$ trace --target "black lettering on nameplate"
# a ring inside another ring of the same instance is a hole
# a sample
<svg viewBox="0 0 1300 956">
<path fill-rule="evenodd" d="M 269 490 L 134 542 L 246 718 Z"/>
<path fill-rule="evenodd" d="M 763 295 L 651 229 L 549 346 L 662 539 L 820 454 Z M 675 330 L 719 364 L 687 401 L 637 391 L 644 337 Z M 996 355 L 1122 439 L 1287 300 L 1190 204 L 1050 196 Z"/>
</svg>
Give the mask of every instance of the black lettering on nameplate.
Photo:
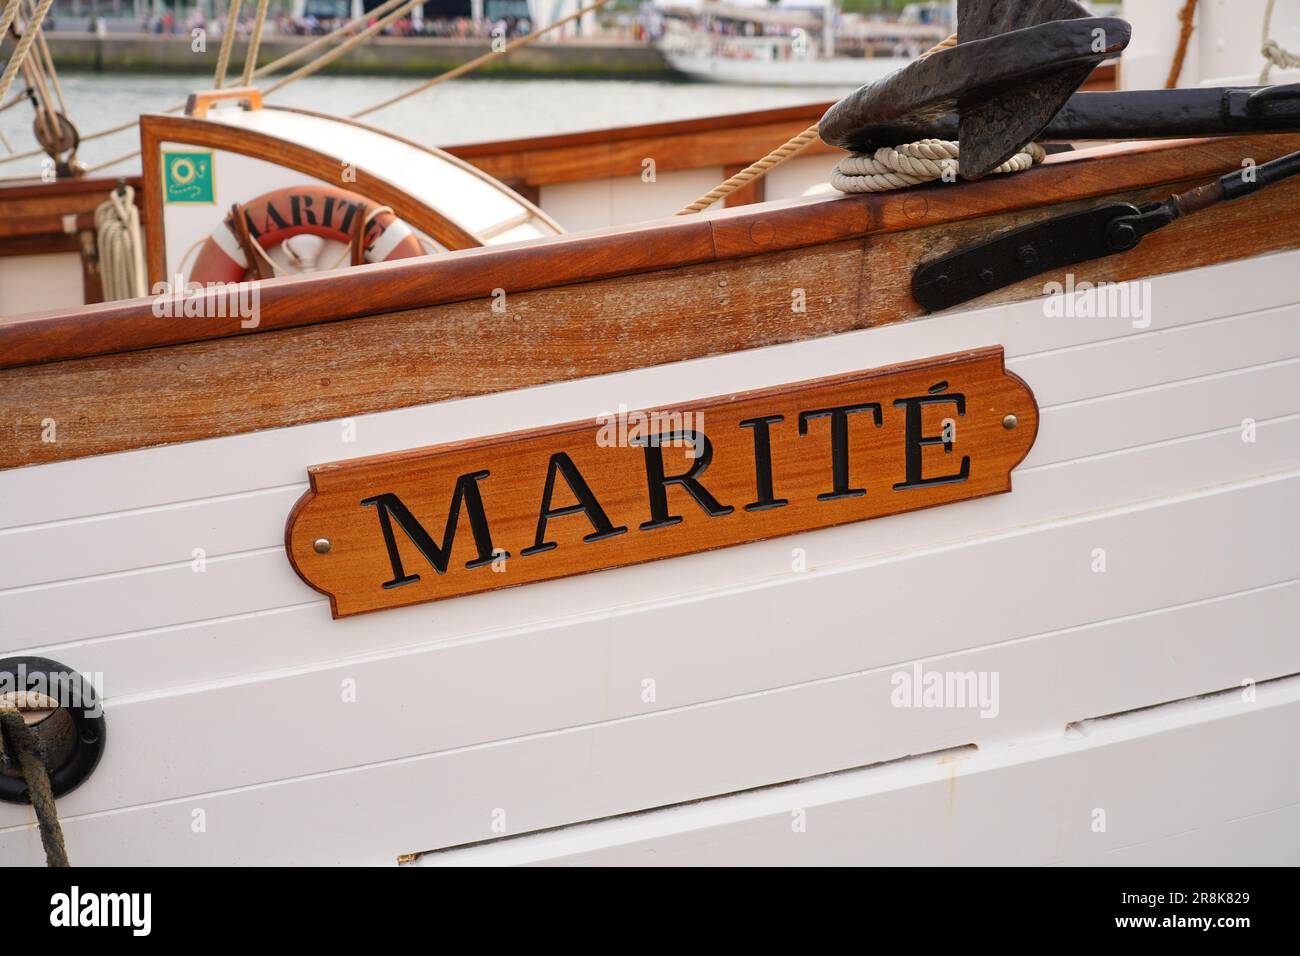
<svg viewBox="0 0 1300 956">
<path fill-rule="evenodd" d="M 1036 435 L 1039 413 L 1029 386 L 1004 368 L 1001 348 L 989 348 L 646 410 L 593 413 L 586 421 L 311 467 L 311 488 L 293 508 L 285 537 L 289 560 L 306 583 L 329 596 L 336 617 L 471 594 L 774 538 L 1011 491 L 1011 471 L 1027 455 Z"/>
</svg>

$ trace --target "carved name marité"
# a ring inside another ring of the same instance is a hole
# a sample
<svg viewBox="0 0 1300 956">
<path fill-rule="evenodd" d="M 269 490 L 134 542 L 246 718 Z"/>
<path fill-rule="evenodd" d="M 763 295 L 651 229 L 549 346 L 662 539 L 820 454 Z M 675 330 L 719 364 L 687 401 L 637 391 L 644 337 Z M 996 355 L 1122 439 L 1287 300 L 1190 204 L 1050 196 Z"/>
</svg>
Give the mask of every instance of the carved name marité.
<svg viewBox="0 0 1300 956">
<path fill-rule="evenodd" d="M 289 517 L 285 543 L 293 566 L 308 584 L 330 596 L 335 617 L 395 607 L 686 554 L 1010 491 L 1010 472 L 1027 454 L 1037 431 L 1037 407 L 1027 385 L 1003 368 L 1002 349 L 991 348 L 638 413 L 628 420 L 575 423 L 310 468 L 311 488 Z"/>
</svg>

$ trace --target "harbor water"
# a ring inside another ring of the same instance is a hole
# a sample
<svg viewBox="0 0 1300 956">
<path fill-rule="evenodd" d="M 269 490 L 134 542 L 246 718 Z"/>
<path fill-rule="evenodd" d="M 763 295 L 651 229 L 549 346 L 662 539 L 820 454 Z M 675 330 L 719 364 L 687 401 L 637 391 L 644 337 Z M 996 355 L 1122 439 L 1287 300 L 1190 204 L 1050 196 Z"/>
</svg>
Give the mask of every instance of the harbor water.
<svg viewBox="0 0 1300 956">
<path fill-rule="evenodd" d="M 612 79 L 463 79 L 440 85 L 362 119 L 366 123 L 387 128 L 424 144 L 445 146 L 709 116 L 830 101 L 849 91 L 844 87 L 761 87 Z M 192 90 L 206 88 L 203 77 L 107 73 L 64 73 L 61 79 L 71 118 L 83 136 L 180 103 Z M 293 83 L 269 97 L 267 103 L 348 115 L 409 88 L 417 82 L 408 77 L 319 76 Z M 91 166 L 139 149 L 138 131 L 134 128 L 83 144 L 77 157 Z M 21 104 L 0 114 L 0 128 L 16 152 L 34 149 L 31 109 Z M 41 160 L 34 158 L 0 166 L 0 175 L 38 174 Z M 103 175 L 139 171 L 138 158 L 103 171 Z"/>
</svg>

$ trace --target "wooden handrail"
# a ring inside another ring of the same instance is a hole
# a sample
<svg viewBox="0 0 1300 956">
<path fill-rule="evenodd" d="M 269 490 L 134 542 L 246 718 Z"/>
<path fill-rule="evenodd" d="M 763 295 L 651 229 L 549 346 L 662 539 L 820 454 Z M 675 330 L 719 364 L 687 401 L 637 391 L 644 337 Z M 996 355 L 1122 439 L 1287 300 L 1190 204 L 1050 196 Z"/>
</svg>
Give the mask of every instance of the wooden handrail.
<svg viewBox="0 0 1300 956">
<path fill-rule="evenodd" d="M 1116 144 L 1052 156 L 1042 165 L 1019 175 L 956 185 L 939 184 L 886 194 L 807 198 L 734 207 L 706 217 L 657 220 L 636 227 L 601 230 L 497 248 L 487 247 L 373 265 L 334 275 L 284 277 L 261 282 L 259 325 L 243 329 L 236 318 L 159 318 L 150 298 L 0 319 L 0 368 L 5 368 L 291 328 L 491 296 L 496 287 L 518 292 L 775 252 L 954 222 L 998 213 L 1058 204 L 1136 189 L 1205 178 L 1239 167 L 1243 154 L 1262 162 L 1300 147 L 1300 134 L 1270 134 L 1258 136 Z"/>
</svg>

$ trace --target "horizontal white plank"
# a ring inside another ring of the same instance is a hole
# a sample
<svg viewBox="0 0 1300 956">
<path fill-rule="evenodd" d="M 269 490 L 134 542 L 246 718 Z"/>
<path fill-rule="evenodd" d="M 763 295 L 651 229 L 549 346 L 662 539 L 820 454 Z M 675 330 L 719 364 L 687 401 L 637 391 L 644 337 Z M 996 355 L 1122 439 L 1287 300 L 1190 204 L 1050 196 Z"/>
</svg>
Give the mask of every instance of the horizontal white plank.
<svg viewBox="0 0 1300 956">
<path fill-rule="evenodd" d="M 1099 342 L 1090 342 L 1009 358 L 1006 365 L 1032 385 L 1039 406 L 1047 407 L 1300 357 L 1300 304 L 1291 304 L 1278 308 L 1186 324 L 1163 325 Z"/>
<path fill-rule="evenodd" d="M 73 861 L 84 864 L 390 863 L 402 854 L 494 838 L 498 820 L 513 834 L 677 803 L 973 743 L 985 754 L 1014 761 L 1032 755 L 1036 737 L 1047 748 L 1058 747 L 1068 724 L 1090 717 L 1220 688 L 1235 674 L 1264 678 L 1258 662 L 1267 648 L 1297 650 L 1274 589 L 1184 611 L 1152 615 L 946 657 L 926 666 L 954 670 L 1000 672 L 1002 709 L 995 720 L 959 709 L 899 709 L 890 704 L 892 666 L 840 680 L 807 684 L 698 707 L 286 780 L 274 784 L 200 793 L 111 812 L 86 814 L 75 805 L 84 790 L 100 787 L 99 777 L 60 803 Z M 1233 735 L 1241 768 L 1205 760 L 1204 767 L 1242 793 L 1260 813 L 1275 788 L 1239 783 L 1256 780 L 1262 770 L 1296 780 L 1294 748 L 1274 744 L 1256 727 L 1247 725 Z M 1039 825 L 1053 832 L 1073 820 L 1086 829 L 1087 819 L 1068 814 L 1013 781 L 998 794 L 1020 793 L 1033 812 L 1019 821 L 1015 846 L 1032 848 Z M 17 808 L 5 807 L 0 858 L 16 863 L 40 860 L 39 844 Z M 1203 805 L 1188 799 L 1183 777 L 1174 775 L 1159 784 L 1169 792 L 1162 816 L 1146 823 L 1183 829 Z M 211 747 L 222 739 L 240 741 L 245 755 L 277 743 L 271 724 L 251 747 L 238 727 L 213 727 L 199 744 L 213 761 L 224 758 Z M 1082 810 L 1104 797 L 1123 808 L 1124 792 L 1096 793 L 1101 778 L 1085 773 L 1068 781 Z M 436 693 L 388 709 L 400 721 L 429 720 L 425 705 Z M 175 752 L 156 751 L 147 758 L 151 776 L 165 779 L 175 774 Z M 1134 831 L 1132 817 L 1115 811 L 1110 831 L 1121 846 Z M 1261 686 L 1252 714 L 1279 703 L 1278 687 Z M 1157 777 L 1152 760 L 1135 767 L 1125 786 Z M 1107 721 L 1069 740 L 1104 741 Z M 957 767 L 947 765 L 945 785 L 964 795 Z M 115 726 L 115 746 L 145 746 Z M 295 744 L 324 749 L 328 743 L 311 733 Z M 201 812 L 206 830 L 194 832 L 196 814 Z M 1062 831 L 1065 844 L 1079 838 Z M 1288 735 L 1296 718 L 1287 714 Z"/>
<path fill-rule="evenodd" d="M 0 472 L 0 529 L 301 484 L 307 465 L 592 417 L 593 410 L 670 404 L 1000 343 L 1011 358 L 1064 347 L 1142 334 L 1129 319 L 1046 319 L 1040 300 L 957 313 L 819 339 L 541 387 L 356 417 L 356 442 L 344 443 L 340 421 L 330 421 L 224 438 Z M 1300 251 L 1292 251 L 1150 279 L 1153 330 L 1286 306 L 1300 300 L 1295 284 L 1278 279 L 1300 269 Z"/>
<path fill-rule="evenodd" d="M 1300 359 L 1289 360 L 1233 371 L 1046 408 L 1042 411 L 1037 439 L 1021 468 L 1059 462 L 1240 425 L 1247 419 L 1258 421 L 1300 412 Z"/>
<path fill-rule="evenodd" d="M 293 504 L 309 489 L 306 480 L 288 487 L 275 488 L 0 530 L 0 590 L 169 564 L 187 563 L 198 557 L 217 557 L 276 545 L 276 528 L 282 542 L 283 528 Z"/>
<path fill-rule="evenodd" d="M 1081 737 L 1052 737 L 1035 745 L 948 752 L 712 800 L 424 855 L 414 866 L 582 865 L 586 866 L 849 865 L 867 866 L 964 865 L 1300 865 L 1300 757 L 1294 756 L 1293 729 L 1300 716 L 1300 680 L 1294 678 L 1262 689 L 1260 702 L 1247 706 L 1236 694 L 1157 709 L 1110 722 Z M 1277 764 L 1281 772 L 1260 774 L 1261 767 Z"/>
<path fill-rule="evenodd" d="M 824 725 L 822 744 L 809 744 L 793 777 L 850 765 L 828 755 L 837 747 L 868 748 L 862 763 L 950 745 L 925 716 L 890 722 L 888 706 L 835 676 L 988 645 L 993 656 L 1005 642 L 1300 578 L 1300 554 L 1290 545 L 1300 528 L 1300 513 L 1288 506 L 1300 488 L 1300 476 L 1292 476 L 940 549 L 917 556 L 800 574 L 754 588 L 540 632 L 503 653 L 493 640 L 479 639 L 270 678 L 109 702 L 113 742 L 92 782 L 65 798 L 66 813 L 82 813 L 487 743 L 620 717 L 629 753 L 646 746 L 657 752 L 672 727 L 708 726 L 712 712 L 728 732 L 745 733 L 748 704 L 771 696 L 771 688 L 799 684 L 778 708 L 791 727 L 845 705 L 851 709 Z M 1035 702 L 1017 721 L 980 721 L 981 734 L 1019 734 L 1051 713 L 1070 721 L 1095 714 L 1100 703 L 1062 715 L 1055 706 L 1080 678 L 1077 660 L 1061 671 L 1063 687 L 1044 686 L 1043 675 L 1074 640 L 1057 635 L 1021 682 Z M 1108 690 L 1126 686 L 1125 707 L 1164 700 L 1156 689 L 1170 672 L 1166 647 L 1144 667 L 1125 646 L 1103 654 L 1094 639 L 1080 644 L 1096 657 L 1090 668 Z M 1202 667 L 1192 693 L 1221 686 L 1231 654 L 1266 653 L 1253 661 L 1276 675 L 1300 668 L 1295 642 L 1264 640 L 1236 651 L 1222 647 L 1187 666 Z M 608 770 L 611 784 L 677 785 L 671 774 L 659 782 L 643 779 L 645 767 L 624 763 L 621 750 Z M 755 730 L 751 786 L 786 778 L 762 769 L 768 733 Z M 1290 590 L 1252 599 L 1286 612 L 1279 621 L 1295 620 Z M 714 748 L 687 746 L 707 778 Z M 1108 572 L 1092 572 L 1092 550 L 1107 548 Z M 1187 631 L 1214 617 L 1203 609 L 1186 613 Z M 1132 684 L 1107 676 L 1119 660 L 1134 674 Z M 644 680 L 655 681 L 655 701 L 643 700 Z M 357 701 L 344 701 L 344 682 L 352 682 Z M 1156 627 L 1157 641 L 1180 633 Z M 858 733 L 870 726 L 885 738 Z"/>
</svg>

